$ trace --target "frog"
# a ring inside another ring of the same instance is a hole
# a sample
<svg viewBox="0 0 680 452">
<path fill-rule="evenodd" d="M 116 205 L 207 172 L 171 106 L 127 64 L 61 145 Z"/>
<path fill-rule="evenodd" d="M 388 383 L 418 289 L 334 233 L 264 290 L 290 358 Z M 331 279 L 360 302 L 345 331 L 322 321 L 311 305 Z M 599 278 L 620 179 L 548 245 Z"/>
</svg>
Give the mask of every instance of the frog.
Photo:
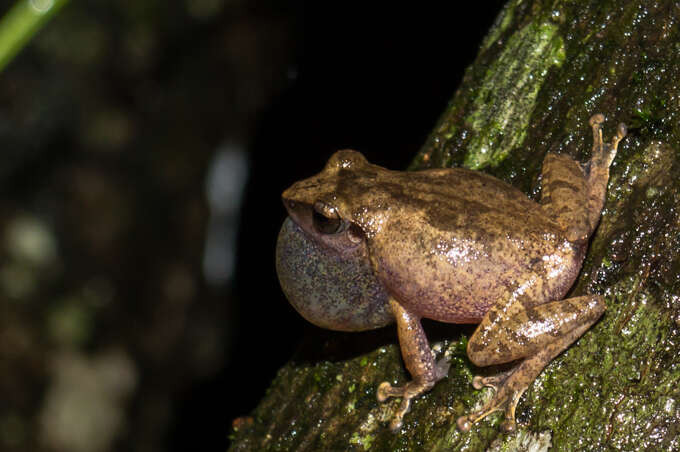
<svg viewBox="0 0 680 452">
<path fill-rule="evenodd" d="M 597 228 L 604 205 L 611 164 L 628 129 L 620 122 L 610 143 L 603 140 L 604 115 L 598 112 L 588 120 L 594 138 L 590 159 L 583 164 L 567 154 L 547 152 L 542 164 L 540 197 L 535 201 L 513 186 L 481 171 L 458 168 L 436 168 L 417 171 L 394 171 L 369 163 L 361 153 L 353 150 L 336 151 L 319 174 L 292 184 L 281 196 L 288 215 L 279 234 L 276 247 L 276 269 L 283 292 L 296 310 L 315 326 L 338 331 L 364 331 L 395 323 L 403 362 L 412 379 L 399 387 L 383 381 L 375 390 L 379 402 L 401 397 L 389 424 L 392 431 L 399 431 L 414 399 L 432 389 L 449 372 L 449 361 L 436 359 L 421 323 L 423 318 L 445 323 L 477 325 L 466 346 L 467 358 L 477 367 L 506 365 L 507 370 L 491 376 L 475 375 L 471 382 L 475 389 L 491 388 L 493 395 L 482 407 L 456 419 L 457 428 L 464 432 L 493 412 L 503 411 L 502 431 L 516 430 L 515 411 L 523 393 L 553 359 L 581 337 L 607 310 L 604 296 L 592 293 L 565 298 L 580 273 L 592 235 Z"/>
</svg>

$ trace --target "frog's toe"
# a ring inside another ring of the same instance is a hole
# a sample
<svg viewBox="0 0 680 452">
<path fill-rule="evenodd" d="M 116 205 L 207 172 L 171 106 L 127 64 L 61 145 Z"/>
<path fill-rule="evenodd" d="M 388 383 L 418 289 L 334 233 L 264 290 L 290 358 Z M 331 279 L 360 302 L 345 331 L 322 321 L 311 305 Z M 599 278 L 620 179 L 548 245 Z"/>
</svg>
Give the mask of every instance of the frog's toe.
<svg viewBox="0 0 680 452">
<path fill-rule="evenodd" d="M 620 123 L 617 128 L 617 132 L 616 137 L 619 141 L 627 135 L 627 127 L 624 123 Z"/>
<path fill-rule="evenodd" d="M 484 382 L 484 377 L 479 375 L 478 375 L 473 378 L 472 386 L 473 384 L 474 389 L 479 390 L 486 386 Z"/>
<path fill-rule="evenodd" d="M 492 404 L 493 403 L 487 403 L 482 409 L 468 414 L 469 415 L 462 416 L 457 419 L 457 425 L 460 431 L 465 432 L 469 431 L 473 424 L 481 420 L 501 408 Z M 496 399 L 495 397 L 490 401 L 492 402 Z"/>
<path fill-rule="evenodd" d="M 388 382 L 382 382 L 377 389 L 377 400 L 380 402 L 385 402 L 388 398 L 393 397 L 398 397 L 402 396 L 403 392 L 403 387 L 394 387 Z"/>
<path fill-rule="evenodd" d="M 620 123 L 617 127 L 616 133 L 613 137 L 611 143 L 609 147 L 611 153 L 616 154 L 619 142 L 627 135 L 627 127 L 624 123 Z"/>
<path fill-rule="evenodd" d="M 621 123 L 617 126 L 616 132 L 610 143 L 604 143 L 602 136 L 602 125 L 604 121 L 604 115 L 600 114 L 596 114 L 590 118 L 589 123 L 593 131 L 593 135 L 594 139 L 593 144 L 593 159 L 602 165 L 608 168 L 611 164 L 617 152 L 619 142 L 627 135 L 627 128 L 625 124 Z"/>
<path fill-rule="evenodd" d="M 472 384 L 475 389 L 479 390 L 485 387 L 493 388 L 496 392 L 501 384 L 502 385 L 507 379 L 511 372 L 510 371 L 491 376 L 486 377 L 478 375 L 473 378 Z"/>
<path fill-rule="evenodd" d="M 379 402 L 383 402 L 391 397 L 401 397 L 401 402 L 393 417 L 390 426 L 393 431 L 397 431 L 401 427 L 404 416 L 409 412 L 411 405 L 411 401 L 418 396 L 432 388 L 437 380 L 415 380 L 407 383 L 403 386 L 397 387 L 392 386 L 389 382 L 384 382 L 380 384 L 377 390 L 377 398 Z"/>
<path fill-rule="evenodd" d="M 390 423 L 390 430 L 394 433 L 398 432 L 401 427 L 403 422 L 403 418 L 395 416 Z"/>
<path fill-rule="evenodd" d="M 507 419 L 503 421 L 500 427 L 503 432 L 508 433 L 513 432 L 516 428 L 516 422 L 514 418 L 512 419 Z"/>
<path fill-rule="evenodd" d="M 604 115 L 602 113 L 599 113 L 592 115 L 589 120 L 589 124 L 591 127 L 595 127 L 603 123 L 605 119 Z"/>
<path fill-rule="evenodd" d="M 473 423 L 481 420 L 496 411 L 505 410 L 505 419 L 500 428 L 507 433 L 516 429 L 515 410 L 521 396 L 527 387 L 518 387 L 512 383 L 512 371 L 490 377 L 486 377 L 476 376 L 473 380 L 473 386 L 477 389 L 484 387 L 490 387 L 494 389 L 495 393 L 489 401 L 479 410 L 458 418 L 457 425 L 460 431 L 465 432 L 469 431 Z"/>
<path fill-rule="evenodd" d="M 466 432 L 470 431 L 472 424 L 468 416 L 462 416 L 457 419 L 457 425 L 458 429 L 462 432 Z"/>
<path fill-rule="evenodd" d="M 392 419 L 390 423 L 390 428 L 392 432 L 397 432 L 401 427 L 403 422 L 403 418 L 410 409 L 410 399 L 404 398 L 401 403 L 399 408 Z"/>
<path fill-rule="evenodd" d="M 400 387 L 394 387 L 388 382 L 382 382 L 377 389 L 377 400 L 382 403 L 391 397 L 401 397 L 402 401 L 399 407 L 395 413 L 390 423 L 390 429 L 394 432 L 398 431 L 401 428 L 404 415 L 410 410 L 411 400 L 415 395 L 410 390 L 412 385 L 407 384 Z"/>
</svg>

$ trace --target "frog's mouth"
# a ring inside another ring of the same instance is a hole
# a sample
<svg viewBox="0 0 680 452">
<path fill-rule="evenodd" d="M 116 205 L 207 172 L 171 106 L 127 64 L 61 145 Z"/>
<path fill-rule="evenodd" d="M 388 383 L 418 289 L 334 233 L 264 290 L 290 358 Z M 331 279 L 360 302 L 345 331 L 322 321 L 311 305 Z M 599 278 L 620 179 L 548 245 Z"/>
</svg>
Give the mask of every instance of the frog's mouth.
<svg viewBox="0 0 680 452">
<path fill-rule="evenodd" d="M 310 234 L 289 217 L 284 222 L 278 237 L 276 252 L 276 269 L 281 286 L 288 300 L 303 317 L 312 323 L 323 328 L 341 331 L 361 331 L 385 326 L 394 320 L 387 301 L 388 296 L 371 269 L 366 248 L 364 244 L 340 251 L 311 238 Z"/>
</svg>

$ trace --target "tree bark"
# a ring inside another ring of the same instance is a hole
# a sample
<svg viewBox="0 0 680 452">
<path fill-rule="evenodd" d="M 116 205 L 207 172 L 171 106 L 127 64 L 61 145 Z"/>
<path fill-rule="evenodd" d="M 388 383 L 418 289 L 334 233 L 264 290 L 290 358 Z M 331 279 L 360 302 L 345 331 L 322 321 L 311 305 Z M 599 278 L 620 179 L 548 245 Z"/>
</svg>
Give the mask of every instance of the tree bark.
<svg viewBox="0 0 680 452">
<path fill-rule="evenodd" d="M 540 191 L 540 166 L 547 151 L 568 154 L 584 162 L 590 154 L 591 138 L 588 117 L 600 111 L 607 117 L 603 130 L 608 141 L 620 121 L 630 127 L 613 164 L 605 208 L 572 296 L 593 293 L 604 294 L 608 308 L 602 319 L 572 346 L 547 366 L 521 399 L 517 409 L 518 431 L 508 434 L 500 433 L 501 412 L 475 424 L 469 433 L 458 432 L 455 420 L 489 396 L 489 390 L 475 391 L 470 383 L 474 374 L 492 375 L 494 369 L 476 369 L 466 358 L 465 345 L 472 328 L 459 328 L 456 341 L 448 327 L 435 345 L 436 355 L 450 354 L 452 365 L 448 375 L 430 393 L 417 399 L 400 432 L 394 435 L 386 425 L 398 402 L 377 403 L 375 391 L 381 381 L 402 383 L 410 378 L 401 364 L 394 330 L 349 334 L 330 333 L 322 338 L 324 346 L 305 347 L 295 359 L 283 367 L 251 417 L 237 420 L 230 450 L 528 450 L 529 446 L 554 450 L 680 450 L 680 370 L 678 326 L 680 322 L 680 185 L 679 170 L 680 130 L 680 5 L 676 2 L 509 1 L 482 44 L 479 55 L 410 169 L 459 166 L 486 171 L 515 185 L 535 199 Z M 437 339 L 439 326 L 425 325 L 431 339 Z"/>
</svg>

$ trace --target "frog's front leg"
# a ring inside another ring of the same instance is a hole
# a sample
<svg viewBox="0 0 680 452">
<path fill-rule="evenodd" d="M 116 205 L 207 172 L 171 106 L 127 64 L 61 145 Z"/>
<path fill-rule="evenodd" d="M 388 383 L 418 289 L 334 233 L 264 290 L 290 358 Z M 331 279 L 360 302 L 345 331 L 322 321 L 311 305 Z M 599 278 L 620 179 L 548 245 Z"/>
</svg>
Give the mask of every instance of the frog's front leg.
<svg viewBox="0 0 680 452">
<path fill-rule="evenodd" d="M 447 375 L 450 364 L 444 360 L 435 362 L 426 336 L 420 322 L 420 318 L 409 312 L 394 299 L 390 299 L 389 303 L 396 319 L 398 334 L 402 356 L 406 367 L 414 379 L 401 387 L 392 387 L 389 382 L 384 382 L 379 385 L 377 392 L 378 401 L 382 402 L 391 397 L 402 397 L 402 402 L 391 423 L 390 427 L 394 432 L 401 427 L 404 415 L 409 411 L 412 399 L 432 388 L 435 383 Z"/>
<path fill-rule="evenodd" d="M 467 349 L 470 360 L 477 366 L 486 366 L 506 363 L 521 359 L 522 361 L 509 371 L 493 377 L 474 377 L 473 384 L 477 390 L 486 385 L 495 389 L 495 394 L 480 410 L 459 418 L 457 423 L 460 430 L 467 431 L 471 428 L 471 424 L 498 410 L 505 409 L 505 420 L 501 426 L 506 432 L 515 429 L 515 409 L 520 397 L 542 370 L 552 359 L 576 340 L 602 315 L 606 308 L 603 297 L 596 295 L 587 295 L 548 303 L 536 306 L 526 305 L 521 301 L 516 301 L 508 307 L 501 305 L 494 307 L 488 312 L 469 341 Z"/>
</svg>

